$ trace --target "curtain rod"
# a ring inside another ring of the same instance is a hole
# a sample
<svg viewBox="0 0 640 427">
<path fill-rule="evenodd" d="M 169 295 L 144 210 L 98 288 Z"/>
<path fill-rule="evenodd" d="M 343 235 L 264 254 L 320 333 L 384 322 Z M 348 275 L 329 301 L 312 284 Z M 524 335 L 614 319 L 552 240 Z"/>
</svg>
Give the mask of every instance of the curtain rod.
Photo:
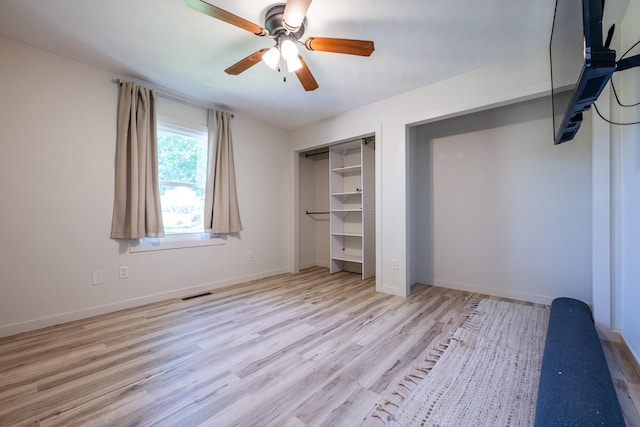
<svg viewBox="0 0 640 427">
<path fill-rule="evenodd" d="M 165 90 L 156 86 L 146 84 L 145 82 L 140 81 L 136 81 L 136 79 L 130 79 L 138 83 L 147 86 L 155 90 L 158 94 L 158 96 L 186 105 L 198 108 L 207 110 L 212 107 L 206 105 L 191 101 L 187 100 L 181 98 L 170 94 Z M 120 87 L 125 81 L 119 78 L 110 79 L 113 84 L 118 84 Z M 231 112 L 231 118 L 234 118 L 236 116 Z"/>
</svg>

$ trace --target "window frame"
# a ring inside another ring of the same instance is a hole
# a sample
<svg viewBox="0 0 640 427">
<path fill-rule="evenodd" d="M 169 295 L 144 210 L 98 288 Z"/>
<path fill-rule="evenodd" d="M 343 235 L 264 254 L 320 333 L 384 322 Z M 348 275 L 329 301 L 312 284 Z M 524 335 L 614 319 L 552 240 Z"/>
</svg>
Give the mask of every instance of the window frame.
<svg viewBox="0 0 640 427">
<path fill-rule="evenodd" d="M 167 234 L 163 237 L 153 238 L 143 238 L 129 242 L 129 252 L 133 253 L 187 248 L 222 245 L 226 244 L 226 237 L 208 232 L 207 231 L 197 232 L 175 233 Z M 157 118 L 157 131 L 161 130 L 192 138 L 203 138 L 209 145 L 208 131 L 208 127 L 197 124 L 159 115 Z M 187 187 L 192 186 L 201 188 L 199 184 L 181 183 L 175 183 Z M 159 185 L 165 182 L 158 180 Z"/>
</svg>

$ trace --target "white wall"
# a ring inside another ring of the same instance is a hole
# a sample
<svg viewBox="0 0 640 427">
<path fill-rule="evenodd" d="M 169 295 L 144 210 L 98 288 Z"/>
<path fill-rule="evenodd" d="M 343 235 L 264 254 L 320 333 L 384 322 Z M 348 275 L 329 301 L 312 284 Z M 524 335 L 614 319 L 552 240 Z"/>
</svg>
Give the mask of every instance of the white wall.
<svg viewBox="0 0 640 427">
<path fill-rule="evenodd" d="M 299 268 L 303 269 L 313 266 L 329 267 L 329 214 L 306 215 L 306 211 L 321 212 L 329 210 L 328 167 L 328 155 L 322 154 L 306 157 L 301 153 L 299 160 L 299 210 Z"/>
<path fill-rule="evenodd" d="M 640 311 L 637 306 L 640 299 L 640 131 L 640 125 L 614 127 L 615 134 L 613 149 L 615 153 L 614 173 L 619 179 L 616 183 L 616 199 L 614 216 L 616 220 L 616 280 L 619 285 L 618 292 L 614 297 L 616 311 L 619 315 L 621 333 L 640 364 Z M 640 102 L 640 67 L 614 74 L 614 81 L 624 104 Z M 631 1 L 622 24 L 621 50 L 618 51 L 620 55 L 640 39 L 640 2 Z M 614 118 L 624 122 L 640 122 L 640 107 L 624 108 L 613 106 Z M 640 48 L 636 47 L 628 56 L 640 54 Z"/>
<path fill-rule="evenodd" d="M 299 201 L 300 201 L 298 213 L 299 219 L 299 262 L 301 270 L 315 265 L 315 253 L 316 227 L 314 217 L 306 214 L 306 210 L 314 211 L 316 196 L 315 191 L 316 187 L 315 182 L 315 163 L 313 159 L 301 155 L 299 161 Z"/>
<path fill-rule="evenodd" d="M 407 168 L 407 183 L 408 199 L 407 210 L 408 244 L 409 263 L 408 267 L 409 275 L 408 279 L 411 286 L 418 283 L 427 284 L 434 284 L 434 243 L 432 191 L 433 187 L 432 170 L 432 146 L 428 141 L 424 141 L 424 132 L 419 131 L 424 126 L 414 126 L 408 129 L 407 157 L 408 161 Z"/>
<path fill-rule="evenodd" d="M 555 146 L 551 142 L 552 128 L 549 97 L 538 99 L 419 126 L 414 139 L 409 173 L 412 198 L 410 204 L 411 227 L 408 232 L 412 239 L 411 270 L 413 281 L 453 288 L 549 304 L 554 296 L 570 296 L 591 304 L 591 139 L 589 122 L 571 143 Z"/>
<path fill-rule="evenodd" d="M 328 154 L 314 157 L 315 202 L 314 207 L 317 211 L 325 212 L 329 211 L 329 165 Z M 329 248 L 330 238 L 329 215 L 325 214 L 315 216 L 314 222 L 315 230 L 315 249 L 314 253 L 316 266 L 330 267 L 330 250 Z"/>
<path fill-rule="evenodd" d="M 109 239 L 113 194 L 117 87 L 110 82 L 114 74 L 0 38 L 0 80 L 4 82 L 0 104 L 0 178 L 3 188 L 0 218 L 0 336 L 169 297 L 185 295 L 202 290 L 277 273 L 288 271 L 289 183 L 287 133 L 239 114 L 232 122 L 240 207 L 244 229 L 238 238 L 229 238 L 224 245 L 129 254 L 125 244 Z M 104 285 L 91 286 L 91 272 L 100 270 L 104 275 Z M 129 265 L 129 279 L 118 280 L 118 267 Z M 253 251 L 254 261 L 247 262 L 247 251 Z"/>
</svg>

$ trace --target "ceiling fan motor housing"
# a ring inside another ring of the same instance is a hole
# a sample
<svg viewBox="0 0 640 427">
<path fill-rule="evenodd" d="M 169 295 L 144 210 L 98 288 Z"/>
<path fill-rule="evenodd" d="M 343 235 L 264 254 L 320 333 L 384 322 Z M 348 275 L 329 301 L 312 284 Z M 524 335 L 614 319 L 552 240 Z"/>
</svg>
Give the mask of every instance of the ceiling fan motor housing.
<svg viewBox="0 0 640 427">
<path fill-rule="evenodd" d="M 277 4 L 267 10 L 265 18 L 265 27 L 269 33 L 269 37 L 277 39 L 282 34 L 290 33 L 297 41 L 303 36 L 305 28 L 306 19 L 300 26 L 296 32 L 291 32 L 284 26 L 283 21 L 284 11 L 286 4 Z"/>
</svg>

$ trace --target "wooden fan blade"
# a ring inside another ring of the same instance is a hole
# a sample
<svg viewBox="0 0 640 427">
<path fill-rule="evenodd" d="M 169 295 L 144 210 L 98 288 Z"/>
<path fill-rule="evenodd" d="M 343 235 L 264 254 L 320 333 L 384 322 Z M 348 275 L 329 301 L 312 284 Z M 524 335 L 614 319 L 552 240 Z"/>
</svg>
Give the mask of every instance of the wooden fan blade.
<svg viewBox="0 0 640 427">
<path fill-rule="evenodd" d="M 268 31 L 260 26 L 222 9 L 200 0 L 186 0 L 187 5 L 191 8 L 195 10 L 245 30 L 257 35 L 262 36 L 267 35 Z"/>
<path fill-rule="evenodd" d="M 229 67 L 224 71 L 228 74 L 233 75 L 238 75 L 262 60 L 262 57 L 267 50 L 266 48 L 255 52 Z"/>
<path fill-rule="evenodd" d="M 307 91 L 312 91 L 318 88 L 319 86 L 317 82 L 312 74 L 303 58 L 300 55 L 299 58 L 302 64 L 301 68 L 295 71 L 295 73 L 306 92 Z"/>
<path fill-rule="evenodd" d="M 308 50 L 330 52 L 354 55 L 366 56 L 370 56 L 374 49 L 374 41 L 333 38 L 315 37 L 310 37 L 305 41 L 305 45 Z"/>
<path fill-rule="evenodd" d="M 311 0 L 288 0 L 285 7 L 283 15 L 283 24 L 286 29 L 290 31 L 295 32 L 299 29 L 303 22 L 311 2 Z"/>
</svg>

